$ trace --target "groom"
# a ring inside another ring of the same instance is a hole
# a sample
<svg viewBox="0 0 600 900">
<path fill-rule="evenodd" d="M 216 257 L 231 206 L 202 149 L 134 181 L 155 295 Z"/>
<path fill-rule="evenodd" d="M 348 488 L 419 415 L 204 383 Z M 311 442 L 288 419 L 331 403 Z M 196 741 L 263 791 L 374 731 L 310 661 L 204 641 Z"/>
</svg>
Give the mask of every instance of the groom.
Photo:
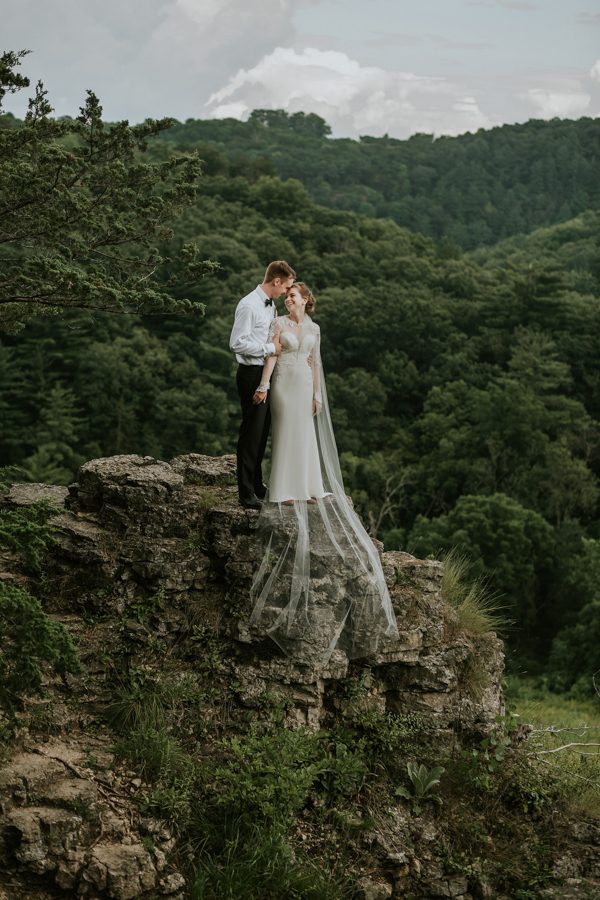
<svg viewBox="0 0 600 900">
<path fill-rule="evenodd" d="M 237 472 L 239 501 L 244 508 L 259 509 L 266 490 L 262 477 L 262 462 L 270 426 L 270 412 L 268 400 L 258 405 L 253 403 L 253 396 L 260 382 L 265 358 L 279 352 L 274 343 L 268 341 L 270 324 L 277 314 L 274 300 L 284 294 L 294 281 L 296 272 L 282 259 L 268 264 L 262 283 L 240 300 L 237 306 L 229 344 L 230 348 L 235 354 L 238 365 L 236 380 L 241 406 L 242 416 L 237 447 Z"/>
</svg>

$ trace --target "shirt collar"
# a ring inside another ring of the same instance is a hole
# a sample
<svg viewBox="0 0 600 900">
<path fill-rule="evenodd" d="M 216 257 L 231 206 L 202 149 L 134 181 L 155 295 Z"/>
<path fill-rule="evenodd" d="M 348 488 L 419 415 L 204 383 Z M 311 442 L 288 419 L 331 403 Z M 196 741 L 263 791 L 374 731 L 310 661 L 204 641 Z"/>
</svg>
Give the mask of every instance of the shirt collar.
<svg viewBox="0 0 600 900">
<path fill-rule="evenodd" d="M 257 286 L 256 290 L 260 298 L 264 301 L 270 301 L 270 299 L 266 293 L 264 291 L 260 285 L 257 285 Z"/>
</svg>

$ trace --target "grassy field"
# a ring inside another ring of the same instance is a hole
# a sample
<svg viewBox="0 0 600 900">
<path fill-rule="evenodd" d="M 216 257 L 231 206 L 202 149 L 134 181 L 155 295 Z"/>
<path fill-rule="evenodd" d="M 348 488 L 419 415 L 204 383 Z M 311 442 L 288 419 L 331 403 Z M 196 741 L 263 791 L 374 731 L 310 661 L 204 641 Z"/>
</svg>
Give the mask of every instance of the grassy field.
<svg viewBox="0 0 600 900">
<path fill-rule="evenodd" d="M 527 679 L 510 676 L 505 681 L 507 705 L 518 713 L 520 723 L 528 723 L 534 728 L 528 740 L 528 748 L 547 767 L 550 774 L 571 780 L 573 784 L 572 803 L 581 812 L 600 817 L 600 696 L 588 700 L 574 699 L 550 692 L 541 679 Z"/>
</svg>

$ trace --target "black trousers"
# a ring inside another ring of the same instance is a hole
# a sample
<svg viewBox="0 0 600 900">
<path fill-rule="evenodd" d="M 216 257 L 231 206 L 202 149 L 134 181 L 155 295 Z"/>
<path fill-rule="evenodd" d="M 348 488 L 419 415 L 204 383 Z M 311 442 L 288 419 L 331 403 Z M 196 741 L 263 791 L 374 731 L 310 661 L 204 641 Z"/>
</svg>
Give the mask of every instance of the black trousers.
<svg viewBox="0 0 600 900">
<path fill-rule="evenodd" d="M 242 416 L 237 447 L 237 467 L 238 489 L 240 498 L 248 498 L 262 489 L 262 463 L 271 422 L 268 392 L 266 402 L 258 405 L 252 404 L 252 398 L 261 380 L 263 365 L 245 365 L 239 364 L 236 379 L 241 406 Z"/>
</svg>

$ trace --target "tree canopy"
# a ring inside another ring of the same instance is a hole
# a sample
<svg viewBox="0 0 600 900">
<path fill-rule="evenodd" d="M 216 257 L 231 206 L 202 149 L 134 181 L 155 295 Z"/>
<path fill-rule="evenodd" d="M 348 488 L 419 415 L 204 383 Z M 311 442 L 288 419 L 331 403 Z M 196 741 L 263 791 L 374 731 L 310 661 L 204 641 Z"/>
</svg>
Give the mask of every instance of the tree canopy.
<svg viewBox="0 0 600 900">
<path fill-rule="evenodd" d="M 597 150 L 600 133 L 600 120 L 594 118 L 538 120 L 486 129 L 453 137 L 416 134 L 405 140 L 364 136 L 357 141 L 345 138 L 333 139 L 326 121 L 313 114 L 289 114 L 283 110 L 254 110 L 245 123 L 234 119 L 210 120 L 189 119 L 162 133 L 161 139 L 178 149 L 198 148 L 205 158 L 209 154 L 214 175 L 218 159 L 219 174 L 233 176 L 242 173 L 300 179 L 312 199 L 320 204 L 373 217 L 387 218 L 442 242 L 446 253 L 492 244 L 516 234 L 566 221 L 600 204 L 600 159 Z"/>
<path fill-rule="evenodd" d="M 387 546 L 430 556 L 458 546 L 502 597 L 514 624 L 507 640 L 523 665 L 543 669 L 551 653 L 557 686 L 568 687 L 591 673 L 577 658 L 577 641 L 598 610 L 600 431 L 600 300 L 599 213 L 591 207 L 572 218 L 519 234 L 520 224 L 511 219 L 504 239 L 488 247 L 489 234 L 471 232 L 477 247 L 465 253 L 449 232 L 439 239 L 402 226 L 391 218 L 315 202 L 312 177 L 278 177 L 274 150 L 284 141 L 307 148 L 297 129 L 322 130 L 318 121 L 256 112 L 249 122 L 191 123 L 155 133 L 147 124 L 138 137 L 163 136 L 143 150 L 127 124 L 102 125 L 96 100 L 88 97 L 95 122 L 73 120 L 67 131 L 47 113 L 31 123 L 4 120 L 0 144 L 14 154 L 6 169 L 14 196 L 31 196 L 54 238 L 34 237 L 35 218 L 24 208 L 14 214 L 28 236 L 7 252 L 11 284 L 26 277 L 32 293 L 51 284 L 53 308 L 63 308 L 63 316 L 33 316 L 42 306 L 23 306 L 13 318 L 23 329 L 0 340 L 0 464 L 20 464 L 30 480 L 68 484 L 81 460 L 128 451 L 168 459 L 185 452 L 233 453 L 239 421 L 239 406 L 228 339 L 237 300 L 261 280 L 267 262 L 286 257 L 315 293 L 327 384 L 346 484 L 369 527 Z M 458 155 L 485 137 L 500 183 L 526 183 L 522 161 L 506 151 L 510 128 L 433 143 L 458 192 L 455 221 L 465 224 L 469 186 L 453 166 Z M 597 125 L 583 120 L 515 126 L 515 142 L 529 135 L 532 157 L 542 132 L 562 179 L 572 164 L 557 150 L 571 128 L 581 150 Z M 405 170 L 385 170 L 389 141 L 347 142 L 367 147 L 396 191 L 406 192 Z M 342 165 L 347 144 L 323 135 L 306 139 L 317 155 L 306 154 L 307 166 L 328 152 Z M 87 182 L 53 194 L 54 179 L 68 168 L 73 145 Z M 95 241 L 121 233 L 125 240 L 114 266 L 96 252 Z M 203 177 L 197 180 L 197 158 L 179 155 L 185 134 L 203 158 Z M 543 183 L 537 208 L 557 212 L 553 185 Z M 193 269 L 204 258 L 219 263 L 212 278 L 188 278 Z M 91 209 L 89 221 L 62 236 L 61 221 Z M 432 219 L 439 214 L 436 197 L 418 192 Z M 44 152 L 34 133 L 39 123 L 53 136 Z M 430 159 L 431 145 L 420 136 L 411 145 Z M 126 156 L 110 156 L 112 134 Z M 102 171 L 113 199 L 104 203 Z M 183 179 L 171 195 L 170 177 Z M 173 235 L 165 235 L 167 206 Z M 32 170 L 33 181 L 13 174 Z M 343 186 L 359 184 L 346 173 Z M 207 315 L 181 316 L 182 309 Z M 86 134 L 95 148 L 85 150 Z"/>
<path fill-rule="evenodd" d="M 194 199 L 201 167 L 196 153 L 168 155 L 163 161 L 143 161 L 148 140 L 173 125 L 173 119 L 151 120 L 132 127 L 126 121 L 111 125 L 103 123 L 100 102 L 90 90 L 77 118 L 52 119 L 52 109 L 42 83 L 38 82 L 24 122 L 18 126 L 0 115 L 0 223 L 0 329 L 18 331 L 30 317 L 44 309 L 49 315 L 68 308 L 101 309 L 125 313 L 158 310 L 201 314 L 204 308 L 181 295 L 175 300 L 172 288 L 197 280 L 214 267 L 199 259 L 192 244 L 179 247 L 176 253 L 169 253 L 173 221 Z M 30 82 L 16 70 L 24 53 L 7 53 L 0 59 L 0 103 L 6 94 L 26 87 Z"/>
</svg>

